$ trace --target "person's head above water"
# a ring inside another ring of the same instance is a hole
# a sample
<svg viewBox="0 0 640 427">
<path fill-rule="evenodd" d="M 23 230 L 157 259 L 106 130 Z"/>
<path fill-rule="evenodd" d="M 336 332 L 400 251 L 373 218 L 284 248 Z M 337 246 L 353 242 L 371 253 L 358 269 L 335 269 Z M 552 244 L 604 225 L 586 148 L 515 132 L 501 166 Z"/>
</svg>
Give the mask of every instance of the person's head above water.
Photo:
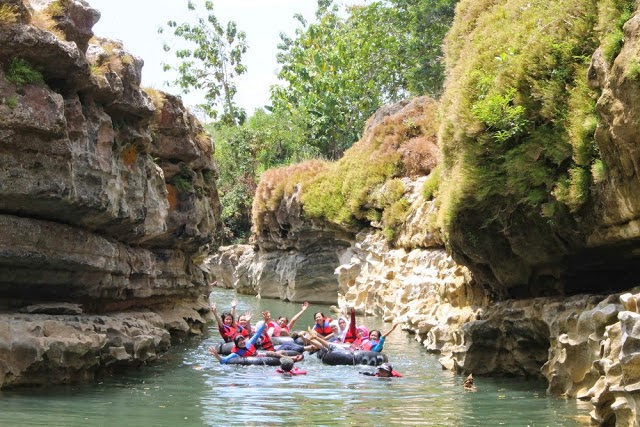
<svg viewBox="0 0 640 427">
<path fill-rule="evenodd" d="M 388 363 L 384 363 L 379 366 L 378 367 L 378 376 L 386 377 L 390 377 L 394 374 L 392 374 L 393 370 L 392 365 Z"/>
<path fill-rule="evenodd" d="M 282 357 L 280 360 L 281 369 L 285 372 L 289 372 L 293 369 L 294 365 L 294 360 L 289 357 Z"/>
<path fill-rule="evenodd" d="M 234 343 L 236 347 L 241 348 L 245 346 L 245 338 L 241 335 L 237 335 L 234 339 Z"/>
</svg>

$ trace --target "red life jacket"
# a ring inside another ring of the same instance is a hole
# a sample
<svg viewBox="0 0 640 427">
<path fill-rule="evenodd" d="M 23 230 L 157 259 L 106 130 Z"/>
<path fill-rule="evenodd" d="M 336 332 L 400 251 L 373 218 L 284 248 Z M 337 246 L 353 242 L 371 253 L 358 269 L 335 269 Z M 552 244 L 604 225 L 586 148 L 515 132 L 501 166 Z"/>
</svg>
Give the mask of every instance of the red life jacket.
<svg viewBox="0 0 640 427">
<path fill-rule="evenodd" d="M 267 332 L 269 328 L 269 324 L 265 327 L 265 331 L 261 336 L 260 340 L 261 344 L 260 345 L 263 350 L 270 351 L 275 351 L 273 344 Z"/>
<path fill-rule="evenodd" d="M 276 372 L 284 374 L 295 375 L 305 375 L 307 372 L 301 369 L 294 367 L 288 372 L 283 371 L 281 368 L 277 368 L 276 371 Z"/>
<path fill-rule="evenodd" d="M 391 375 L 393 377 L 402 377 L 402 375 L 394 370 L 392 370 Z M 379 373 L 375 373 L 377 374 L 373 374 L 375 375 L 373 376 L 380 377 Z"/>
<path fill-rule="evenodd" d="M 252 345 L 251 347 L 247 348 L 239 348 L 236 346 L 232 347 L 231 353 L 234 353 L 241 357 L 248 357 L 253 356 L 256 354 L 256 350 L 255 346 Z"/>
<path fill-rule="evenodd" d="M 352 343 L 351 347 L 350 345 L 350 350 L 361 350 L 364 342 L 361 338 L 356 338 Z"/>
<path fill-rule="evenodd" d="M 240 334 L 241 335 L 246 339 L 249 338 L 249 331 L 245 328 L 239 325 L 238 325 L 236 329 L 236 335 Z"/>
<path fill-rule="evenodd" d="M 319 334 L 323 336 L 323 337 L 332 333 L 333 332 L 331 328 L 330 323 L 331 319 L 326 318 L 324 323 L 322 327 L 317 324 L 318 323 L 315 324 L 313 329 Z"/>
<path fill-rule="evenodd" d="M 233 342 L 233 341 L 235 337 L 238 333 L 235 329 L 230 326 L 224 324 L 218 328 L 221 335 L 225 342 Z"/>
<path fill-rule="evenodd" d="M 346 334 L 345 335 L 344 340 L 343 342 L 348 343 L 352 343 L 357 340 L 355 339 L 357 338 L 356 335 L 351 334 L 350 330 L 347 330 Z"/>
<path fill-rule="evenodd" d="M 372 348 L 376 345 L 377 345 L 378 341 L 368 339 L 364 339 L 366 340 L 363 340 L 361 346 L 360 344 L 360 349 L 366 351 L 371 351 Z"/>
</svg>

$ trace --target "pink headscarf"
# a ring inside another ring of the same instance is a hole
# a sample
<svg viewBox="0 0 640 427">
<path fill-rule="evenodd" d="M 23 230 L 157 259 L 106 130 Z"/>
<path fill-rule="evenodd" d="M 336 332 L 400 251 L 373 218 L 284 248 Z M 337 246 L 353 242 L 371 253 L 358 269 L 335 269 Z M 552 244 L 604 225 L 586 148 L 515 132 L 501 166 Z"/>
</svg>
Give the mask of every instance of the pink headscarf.
<svg viewBox="0 0 640 427">
<path fill-rule="evenodd" d="M 360 330 L 363 334 L 362 340 L 363 339 L 367 339 L 369 336 L 369 332 L 366 326 L 362 325 L 361 325 L 357 327 L 356 330 Z"/>
</svg>

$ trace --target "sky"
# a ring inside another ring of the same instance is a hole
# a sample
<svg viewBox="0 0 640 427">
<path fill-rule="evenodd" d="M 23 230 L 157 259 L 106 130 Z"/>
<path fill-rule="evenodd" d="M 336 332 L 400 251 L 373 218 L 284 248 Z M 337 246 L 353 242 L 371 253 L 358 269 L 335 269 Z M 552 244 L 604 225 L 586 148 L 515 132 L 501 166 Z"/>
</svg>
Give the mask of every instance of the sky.
<svg viewBox="0 0 640 427">
<path fill-rule="evenodd" d="M 245 31 L 249 48 L 244 58 L 244 63 L 249 70 L 238 81 L 237 103 L 251 115 L 255 109 L 269 104 L 269 87 L 277 82 L 278 65 L 276 61 L 277 46 L 281 31 L 292 37 L 299 24 L 293 17 L 295 13 L 301 13 L 307 21 L 313 21 L 318 0 L 214 0 L 214 11 L 221 23 L 234 20 L 240 30 Z M 162 71 L 162 63 L 175 61 L 173 52 L 163 52 L 163 42 L 171 40 L 166 31 L 164 35 L 158 34 L 158 28 L 165 25 L 169 19 L 181 23 L 187 21 L 192 17 L 189 13 L 186 0 L 87 0 L 90 5 L 101 12 L 101 19 L 92 29 L 97 36 L 121 40 L 128 52 L 143 59 L 142 85 L 178 95 L 180 89 L 167 87 L 164 83 L 172 78 L 172 74 Z M 182 95 L 185 105 L 192 107 L 203 101 L 202 94 Z"/>
</svg>

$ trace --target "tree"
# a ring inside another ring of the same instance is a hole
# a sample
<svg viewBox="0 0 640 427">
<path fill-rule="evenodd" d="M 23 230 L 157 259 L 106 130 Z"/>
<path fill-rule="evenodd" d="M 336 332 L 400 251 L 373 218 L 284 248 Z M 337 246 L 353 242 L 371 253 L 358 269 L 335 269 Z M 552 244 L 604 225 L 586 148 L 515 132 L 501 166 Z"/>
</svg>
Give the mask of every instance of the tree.
<svg viewBox="0 0 640 427">
<path fill-rule="evenodd" d="M 318 155 L 317 150 L 307 144 L 307 136 L 296 118 L 284 113 L 273 113 L 269 114 L 262 110 L 258 110 L 243 124 L 238 126 L 221 124 L 210 125 L 209 129 L 216 142 L 215 160 L 219 168 L 218 188 L 223 209 L 222 220 L 225 226 L 225 243 L 245 241 L 250 236 L 252 204 L 256 187 L 262 173 L 267 169 L 302 161 Z"/>
<path fill-rule="evenodd" d="M 274 110 L 285 110 L 304 119 L 312 142 L 330 159 L 336 159 L 358 139 L 366 121 L 380 106 L 414 95 L 430 94 L 435 95 L 441 93 L 444 76 L 440 46 L 446 31 L 452 20 L 455 0 L 404 0 L 380 1 L 348 8 L 346 17 L 331 0 L 319 0 L 315 23 L 307 24 L 301 16 L 296 16 L 301 26 L 296 30 L 294 39 L 282 34 L 278 61 L 282 66 L 278 77 L 287 84 L 272 87 L 271 96 Z"/>
<path fill-rule="evenodd" d="M 407 32 L 407 41 L 406 50 L 409 56 L 406 69 L 406 76 L 408 83 L 408 90 L 414 94 L 427 94 L 437 97 L 442 93 L 444 81 L 444 64 L 442 46 L 444 38 L 452 24 L 456 5 L 459 0 L 391 0 L 392 4 L 397 8 L 399 17 L 405 22 L 404 26 Z"/>
<path fill-rule="evenodd" d="M 191 89 L 204 90 L 205 103 L 199 106 L 207 115 L 224 123 L 234 125 L 244 122 L 246 115 L 245 111 L 236 105 L 234 98 L 237 91 L 235 83 L 236 78 L 246 72 L 246 68 L 242 63 L 242 57 L 247 49 L 245 32 L 238 30 L 236 23 L 231 20 L 225 25 L 219 21 L 213 12 L 213 1 L 204 1 L 204 8 L 207 15 L 206 19 L 198 16 L 195 3 L 189 0 L 187 6 L 196 16 L 196 24 L 186 23 L 179 24 L 174 21 L 168 21 L 166 25 L 173 30 L 173 35 L 187 41 L 188 47 L 175 49 L 175 55 L 180 62 L 176 68 L 164 63 L 164 71 L 175 70 L 179 76 L 173 83 L 187 94 Z M 173 48 L 165 43 L 164 48 L 168 53 Z M 220 106 L 223 114 L 218 118 Z M 158 32 L 163 33 L 164 28 L 160 28 Z"/>
</svg>

